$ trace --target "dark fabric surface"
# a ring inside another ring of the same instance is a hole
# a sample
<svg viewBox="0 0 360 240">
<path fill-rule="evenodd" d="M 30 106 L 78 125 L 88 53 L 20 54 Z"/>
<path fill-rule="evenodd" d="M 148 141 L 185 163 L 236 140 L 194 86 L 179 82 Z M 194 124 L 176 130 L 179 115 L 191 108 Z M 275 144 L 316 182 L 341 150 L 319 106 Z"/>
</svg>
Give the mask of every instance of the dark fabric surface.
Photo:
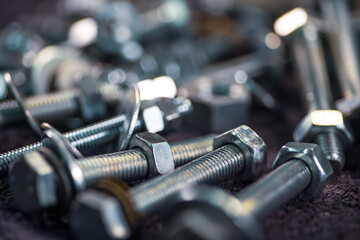
<svg viewBox="0 0 360 240">
<path fill-rule="evenodd" d="M 360 165 L 357 160 L 360 155 L 360 149 L 358 144 L 348 152 L 346 167 L 340 176 L 332 178 L 320 198 L 312 202 L 298 198 L 293 200 L 269 216 L 263 223 L 263 228 L 267 239 L 358 239 L 360 234 Z M 71 238 L 67 223 L 67 216 L 47 212 L 49 211 L 30 216 L 18 212 L 12 201 L 8 188 L 7 180 L 2 180 L 0 187 L 0 239 L 22 239 L 26 238 L 43 239 L 64 239 Z M 282 145 L 292 140 L 291 135 L 294 128 L 303 115 L 302 107 L 296 101 L 299 97 L 297 87 L 285 84 L 281 95 L 282 105 L 284 112 L 284 117 L 279 117 L 260 107 L 253 107 L 248 125 L 254 129 L 266 142 L 268 149 L 268 171 L 272 162 Z M 1 129 L 0 140 L 0 151 L 3 152 L 37 140 L 37 136 L 31 132 L 26 125 L 14 126 Z M 154 216 L 147 220 L 141 233 L 142 239 L 158 239 L 162 226 L 159 216 Z M 185 129 L 176 133 L 169 134 L 167 138 L 171 141 L 187 138 L 202 134 L 195 130 Z M 219 185 L 232 192 L 238 192 L 246 185 L 235 179 L 229 179 Z"/>
</svg>

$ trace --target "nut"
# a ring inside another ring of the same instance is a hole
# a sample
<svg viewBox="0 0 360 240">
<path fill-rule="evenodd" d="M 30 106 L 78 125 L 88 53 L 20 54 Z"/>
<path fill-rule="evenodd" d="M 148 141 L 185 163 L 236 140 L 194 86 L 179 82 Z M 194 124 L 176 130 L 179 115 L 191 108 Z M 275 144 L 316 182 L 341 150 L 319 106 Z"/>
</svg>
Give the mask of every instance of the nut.
<svg viewBox="0 0 360 240">
<path fill-rule="evenodd" d="M 144 133 L 139 133 L 134 135 L 131 139 L 129 145 L 129 149 L 137 148 L 142 150 L 147 157 L 149 165 L 149 171 L 148 176 L 151 177 L 158 175 L 167 174 L 173 172 L 175 168 L 172 152 L 170 146 L 164 138 L 156 134 L 151 133 L 147 132 L 142 132 Z"/>
<path fill-rule="evenodd" d="M 75 200 L 71 206 L 70 223 L 70 227 L 78 239 L 101 239 L 127 239 L 130 237 L 131 229 L 123 215 L 121 215 L 122 209 L 117 199 L 109 195 L 93 190 L 88 190 L 77 195 Z"/>
<path fill-rule="evenodd" d="M 56 176 L 54 168 L 49 164 L 39 152 L 33 151 L 34 152 L 25 153 L 24 156 L 13 164 L 10 169 L 10 189 L 15 202 L 19 209 L 25 212 L 32 212 L 37 211 L 46 207 L 55 205 L 57 203 L 56 180 Z"/>
<path fill-rule="evenodd" d="M 310 169 L 312 177 L 310 186 L 303 192 L 304 196 L 312 199 L 317 197 L 321 194 L 322 190 L 325 186 L 327 180 L 333 172 L 333 170 L 329 162 L 326 158 L 323 152 L 319 146 L 315 144 L 296 142 L 290 142 L 283 146 L 279 152 L 273 164 L 272 169 L 274 169 L 278 167 L 284 163 L 291 160 L 298 159 L 304 161 Z"/>
<path fill-rule="evenodd" d="M 262 234 L 260 226 L 251 214 L 246 210 L 241 202 L 233 196 L 219 188 L 202 185 L 194 187 L 187 188 L 179 192 L 173 199 L 174 207 L 168 208 L 172 210 L 167 215 L 165 230 L 165 239 L 212 239 L 216 240 L 225 239 L 262 239 Z"/>
<path fill-rule="evenodd" d="M 250 92 L 245 89 L 241 84 L 222 84 L 217 85 L 214 83 L 205 81 L 198 83 L 194 88 L 198 90 L 189 89 L 190 98 L 193 104 L 193 112 L 186 118 L 186 122 L 191 126 L 202 129 L 206 131 L 221 133 L 229 130 L 247 122 L 251 99 Z"/>
<path fill-rule="evenodd" d="M 163 114 L 159 107 L 157 106 L 148 106 L 150 107 L 145 107 L 142 111 L 142 115 L 144 122 L 145 127 L 148 132 L 154 133 L 164 131 L 165 127 L 165 124 Z"/>
<path fill-rule="evenodd" d="M 257 134 L 257 133 L 247 126 L 243 125 L 239 127 L 222 134 L 218 136 L 214 139 L 214 150 L 222 146 L 229 144 L 233 144 L 240 148 L 243 153 L 245 157 L 245 167 L 244 171 L 241 175 L 241 178 L 248 180 L 256 178 L 262 173 L 266 160 L 266 146 L 264 142 Z"/>
<path fill-rule="evenodd" d="M 347 142 L 344 143 L 349 146 L 354 142 L 354 139 L 352 131 L 350 127 L 344 120 L 343 115 L 340 111 L 334 110 L 316 110 L 306 115 L 304 119 L 299 123 L 294 132 L 293 135 L 294 140 L 298 142 L 301 141 L 307 142 L 311 142 L 315 136 L 322 132 L 326 132 L 327 130 L 332 128 L 336 129 L 338 133 L 342 135 L 343 139 Z"/>
</svg>

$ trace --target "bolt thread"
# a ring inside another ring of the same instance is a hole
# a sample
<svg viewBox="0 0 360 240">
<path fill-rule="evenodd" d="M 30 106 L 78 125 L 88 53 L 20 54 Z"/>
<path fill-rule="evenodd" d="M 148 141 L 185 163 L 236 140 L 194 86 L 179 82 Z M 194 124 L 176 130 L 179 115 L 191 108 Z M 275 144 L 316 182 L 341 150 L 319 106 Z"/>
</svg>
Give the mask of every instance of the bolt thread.
<svg viewBox="0 0 360 240">
<path fill-rule="evenodd" d="M 120 152 L 96 156 L 76 161 L 82 171 L 87 186 L 91 186 L 97 179 L 108 177 L 113 177 L 120 178 L 125 181 L 132 181 L 146 178 L 148 171 L 148 164 L 146 156 L 139 150 L 129 150 Z M 174 158 L 175 167 L 182 165 L 207 153 L 212 151 L 213 135 L 198 138 L 172 143 L 171 148 Z"/>
<path fill-rule="evenodd" d="M 77 98 L 79 94 L 79 90 L 70 90 L 61 92 L 42 95 L 26 98 L 25 101 L 26 106 L 31 110 L 34 117 L 41 121 L 52 121 L 59 118 L 62 119 L 72 116 L 79 112 L 79 105 L 77 101 Z M 14 100 L 6 100 L 0 103 L 0 124 L 3 125 L 10 123 L 18 122 L 24 120 L 24 116 L 16 101 Z"/>
<path fill-rule="evenodd" d="M 173 155 L 175 167 L 177 167 L 181 166 L 190 161 L 206 154 L 207 153 L 211 152 L 213 149 L 213 143 L 214 135 L 210 135 L 208 136 L 186 140 L 170 144 Z"/>
<path fill-rule="evenodd" d="M 308 108 L 309 112 L 317 110 L 327 110 L 334 109 L 331 92 L 330 93 L 329 79 L 327 75 L 323 52 L 318 36 L 317 30 L 311 27 L 304 27 L 301 32 L 299 39 L 295 41 L 294 48 L 296 58 L 299 72 L 304 88 L 304 94 L 308 103 Z M 321 133 L 316 135 L 315 140 L 325 153 L 328 160 L 335 166 L 337 170 L 342 169 L 345 162 L 344 147 L 341 139 L 337 136 L 335 128 L 327 128 Z"/>
<path fill-rule="evenodd" d="M 351 14 L 346 1 L 340 0 L 321 0 L 321 8 L 328 24 L 328 33 L 332 52 L 334 56 L 335 64 L 337 70 L 338 78 L 341 83 L 342 92 L 345 97 L 351 97 L 360 95 L 360 69 L 358 47 L 357 43 L 355 39 L 355 34 L 352 28 L 351 18 Z"/>
<path fill-rule="evenodd" d="M 136 186 L 129 191 L 130 195 L 133 201 L 134 207 L 135 209 L 140 215 L 145 216 L 158 208 L 167 204 L 167 202 L 172 195 L 186 186 L 204 183 L 215 183 L 224 180 L 241 173 L 244 168 L 245 158 L 241 151 L 235 145 L 226 145 L 183 166 L 176 170 L 171 174 L 160 176 L 144 183 Z"/>
<path fill-rule="evenodd" d="M 318 36 L 317 30 L 310 26 L 306 26 L 298 32 L 297 38 L 294 39 L 293 46 L 293 51 L 296 62 L 298 72 L 302 85 L 306 103 L 309 112 L 316 110 L 321 110 L 334 109 L 329 83 L 329 79 L 327 73 L 322 48 Z"/>
<path fill-rule="evenodd" d="M 283 164 L 259 180 L 243 190 L 237 197 L 241 202 L 244 207 L 257 221 L 262 219 L 285 203 L 299 194 L 308 187 L 311 182 L 311 172 L 305 163 L 301 160 L 293 159 Z"/>
<path fill-rule="evenodd" d="M 83 173 L 87 187 L 91 186 L 97 180 L 101 178 L 108 177 L 113 177 L 120 178 L 126 181 L 129 181 L 146 178 L 148 171 L 148 164 L 147 159 L 143 152 L 138 150 L 130 150 L 98 156 L 97 156 L 84 159 L 77 162 Z"/>
<path fill-rule="evenodd" d="M 120 115 L 104 121 L 94 124 L 72 131 L 65 133 L 64 136 L 77 148 L 81 151 L 85 152 L 106 144 L 115 140 L 119 132 L 119 127 L 121 127 L 125 120 L 126 116 Z M 42 145 L 41 141 L 36 143 L 32 144 L 4 153 L 0 155 L 0 177 L 3 177 L 7 174 L 9 165 L 25 153 L 39 149 Z"/>
<path fill-rule="evenodd" d="M 79 99 L 80 95 L 80 89 L 73 89 L 58 92 L 35 96 L 26 98 L 24 101 L 26 105 L 31 111 L 35 118 L 42 122 L 53 122 L 75 116 L 79 113 L 80 109 Z M 24 117 L 20 108 L 15 100 L 7 100 L 0 103 L 0 125 L 3 125 L 16 122 L 23 121 Z M 102 84 L 99 89 L 106 102 L 113 102 L 118 94 L 118 87 L 112 84 Z"/>
<path fill-rule="evenodd" d="M 344 167 L 345 161 L 345 156 L 343 144 L 342 140 L 339 135 L 336 134 L 336 129 L 330 129 L 325 133 L 321 133 L 316 136 L 316 142 L 321 148 L 324 152 L 327 159 L 331 164 L 333 167 L 334 171 L 338 172 Z"/>
</svg>

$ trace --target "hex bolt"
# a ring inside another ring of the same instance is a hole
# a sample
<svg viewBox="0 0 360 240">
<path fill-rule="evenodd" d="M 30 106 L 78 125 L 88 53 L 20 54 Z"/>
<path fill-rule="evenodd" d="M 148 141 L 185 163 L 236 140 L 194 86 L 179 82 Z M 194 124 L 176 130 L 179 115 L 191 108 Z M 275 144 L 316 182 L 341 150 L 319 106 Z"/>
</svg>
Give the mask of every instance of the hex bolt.
<svg viewBox="0 0 360 240">
<path fill-rule="evenodd" d="M 303 87 L 305 99 L 307 103 L 308 115 L 299 123 L 294 132 L 294 141 L 316 142 L 322 148 L 325 153 L 326 158 L 330 161 L 333 166 L 335 171 L 338 172 L 342 169 L 345 163 L 345 157 L 344 148 L 350 145 L 354 141 L 350 128 L 344 121 L 342 113 L 335 110 L 329 84 L 329 80 L 326 69 L 322 47 L 319 40 L 318 32 L 313 23 L 309 22 L 293 34 L 293 50 L 297 68 Z"/>
<path fill-rule="evenodd" d="M 80 159 L 75 164 L 80 170 L 77 174 L 77 179 L 72 176 L 64 164 L 53 168 L 54 161 L 58 161 L 61 156 L 57 156 L 57 153 L 49 148 L 45 150 L 40 148 L 37 152 L 26 153 L 22 159 L 15 162 L 10 169 L 9 175 L 10 183 L 10 188 L 15 202 L 19 209 L 26 212 L 33 212 L 50 207 L 56 206 L 66 206 L 75 194 L 87 187 L 91 187 L 97 180 L 107 177 L 116 177 L 128 182 L 171 172 L 177 167 L 203 155 L 211 151 L 213 143 L 213 136 L 208 136 L 179 142 L 169 145 L 165 139 L 154 133 L 145 132 L 143 133 L 135 134 L 129 144 L 135 149 Z M 78 188 L 72 188 L 68 198 L 63 198 L 64 191 L 55 191 L 55 189 L 65 189 L 64 182 L 77 182 L 80 174 L 82 182 L 74 186 L 81 186 Z M 51 201 L 46 201 L 41 198 L 42 195 L 52 195 Z M 40 170 L 46 168 L 50 170 L 45 174 Z M 68 180 L 55 181 L 63 176 Z M 37 189 L 37 191 L 29 191 L 29 189 Z M 47 181 L 47 184 L 43 184 L 42 180 Z M 56 195 L 61 193 L 61 197 Z"/>
<path fill-rule="evenodd" d="M 81 109 L 80 99 L 81 91 L 80 89 L 73 89 L 24 98 L 24 101 L 27 106 L 32 112 L 35 118 L 42 122 L 53 122 L 66 119 L 66 118 L 76 116 Z M 0 103 L 0 125 L 4 126 L 8 124 L 24 121 L 24 118 L 20 108 L 15 100 L 6 100 L 1 102 Z M 113 84 L 105 83 L 98 88 L 100 93 L 106 103 L 114 103 L 118 98 L 120 94 L 120 88 Z"/>
<path fill-rule="evenodd" d="M 153 213 L 167 205 L 170 198 L 178 191 L 187 186 L 205 183 L 216 183 L 234 176 L 239 175 L 245 178 L 253 178 L 258 176 L 265 162 L 266 150 L 265 142 L 252 130 L 248 127 L 244 125 L 218 136 L 214 140 L 214 151 L 207 154 L 177 169 L 171 174 L 159 176 L 136 186 L 127 191 L 119 185 L 112 185 L 112 181 L 105 180 L 99 182 L 98 188 L 112 195 L 109 199 L 103 192 L 91 190 L 81 193 L 77 196 L 75 202 L 72 207 L 70 224 L 76 236 L 81 239 L 89 238 L 114 239 L 127 239 L 133 234 L 133 230 L 139 225 L 140 219 Z M 90 219 L 85 216 L 94 216 Z M 121 229 L 121 231 L 113 231 L 117 229 Z"/>
<path fill-rule="evenodd" d="M 213 239 L 238 239 L 257 240 L 263 238 L 259 221 L 263 219 L 284 204 L 295 197 L 300 194 L 305 197 L 312 199 L 318 197 L 325 186 L 327 180 L 332 173 L 332 167 L 325 157 L 324 153 L 318 145 L 306 143 L 293 142 L 287 144 L 281 149 L 274 162 L 272 171 L 234 196 L 218 188 L 212 188 L 208 186 L 199 186 L 183 190 L 174 197 L 174 204 L 166 220 L 165 235 L 165 239 Z M 200 229 L 205 225 L 212 226 L 216 226 L 216 231 L 210 228 Z M 223 233 L 217 235 L 215 231 Z"/>
<path fill-rule="evenodd" d="M 123 132 L 124 125 L 127 121 L 128 117 L 125 113 L 97 123 L 81 128 L 65 133 L 64 132 L 64 137 L 68 139 L 74 146 L 82 152 L 87 152 L 95 150 L 105 145 L 113 143 L 118 138 L 119 132 Z M 13 150 L 7 152 L 0 155 L 0 177 L 5 177 L 7 174 L 9 165 L 24 154 L 33 151 L 37 150 L 44 144 L 41 142 L 37 142 L 32 144 Z M 175 99 L 173 101 L 177 116 L 172 112 L 173 119 L 169 120 L 168 113 L 169 109 L 163 108 L 159 105 L 157 113 L 161 114 L 163 121 L 163 127 L 165 127 L 178 118 L 190 111 L 189 104 L 190 104 L 187 100 Z M 152 119 L 142 117 L 138 119 L 135 128 L 135 132 L 151 127 L 151 124 L 155 124 Z M 157 128 L 158 132 L 165 129 Z"/>
<path fill-rule="evenodd" d="M 360 104 L 360 70 L 359 47 L 355 36 L 355 32 L 353 28 L 351 17 L 351 13 L 349 9 L 347 1 L 339 0 L 321 0 L 320 5 L 321 9 L 326 21 L 327 27 L 327 34 L 329 41 L 337 73 L 337 75 L 344 98 L 337 102 L 337 105 L 342 112 L 348 117 L 353 111 L 357 109 Z"/>
</svg>

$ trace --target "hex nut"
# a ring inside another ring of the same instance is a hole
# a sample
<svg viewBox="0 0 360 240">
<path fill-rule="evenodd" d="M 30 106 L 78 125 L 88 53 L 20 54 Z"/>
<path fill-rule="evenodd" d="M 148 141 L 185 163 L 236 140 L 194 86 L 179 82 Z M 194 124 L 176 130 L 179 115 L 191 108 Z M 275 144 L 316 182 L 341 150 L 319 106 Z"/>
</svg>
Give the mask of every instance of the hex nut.
<svg viewBox="0 0 360 240">
<path fill-rule="evenodd" d="M 139 149 L 144 152 L 148 160 L 149 166 L 149 170 L 148 177 L 152 177 L 158 175 L 167 174 L 173 172 L 175 168 L 172 152 L 170 146 L 164 138 L 156 134 L 147 132 L 142 132 L 144 133 L 139 133 L 134 135 L 131 139 L 129 143 L 129 149 L 133 149 L 135 148 Z"/>
<path fill-rule="evenodd" d="M 25 212 L 35 212 L 44 208 L 57 204 L 56 175 L 54 168 L 49 164 L 39 152 L 33 151 L 34 152 L 25 153 L 22 158 L 17 161 L 10 167 L 9 178 L 10 189 L 16 205 L 21 210 Z"/>
<path fill-rule="evenodd" d="M 219 188 L 203 185 L 184 188 L 174 196 L 170 209 L 172 210 L 165 213 L 165 231 L 166 237 L 163 239 L 211 239 L 215 240 L 226 239 L 237 239 L 258 240 L 263 238 L 260 224 L 256 220 L 248 211 L 241 202 L 232 195 Z M 191 237 L 196 236 L 196 238 Z"/>
<path fill-rule="evenodd" d="M 343 115 L 340 111 L 334 110 L 317 110 L 311 112 L 307 115 L 304 118 L 298 125 L 295 130 L 293 134 L 294 141 L 299 142 L 311 142 L 315 136 L 322 132 L 326 132 L 327 130 L 332 128 L 336 129 L 341 136 L 344 140 L 346 145 L 349 146 L 354 142 L 353 134 L 351 128 L 344 119 Z"/>
<path fill-rule="evenodd" d="M 161 110 L 157 105 L 153 106 L 155 105 L 143 108 L 142 112 L 142 116 L 144 123 L 145 127 L 147 131 L 152 133 L 161 132 L 165 130 L 165 123 L 162 111 Z"/>
<path fill-rule="evenodd" d="M 272 166 L 272 170 L 278 167 L 284 163 L 291 160 L 298 159 L 304 161 L 309 168 L 312 177 L 310 186 L 301 194 L 304 196 L 313 199 L 319 196 L 326 184 L 328 178 L 332 175 L 333 171 L 330 162 L 326 158 L 323 152 L 319 146 L 315 144 L 296 142 L 290 142 L 283 146 L 279 152 Z"/>
<path fill-rule="evenodd" d="M 120 204 L 116 198 L 110 195 L 94 190 L 87 190 L 77 195 L 70 208 L 70 227 L 77 239 L 128 239 L 131 234 L 131 228 L 126 220 L 125 216 L 120 214 L 122 211 Z"/>
<path fill-rule="evenodd" d="M 257 133 L 247 126 L 243 125 L 239 127 L 234 129 L 215 137 L 214 142 L 214 149 L 220 148 L 222 146 L 229 144 L 233 144 L 240 148 L 245 157 L 245 167 L 244 171 L 241 175 L 241 178 L 245 180 L 250 180 L 258 177 L 263 171 L 265 166 L 266 160 L 266 145 L 262 138 L 257 135 Z"/>
</svg>

